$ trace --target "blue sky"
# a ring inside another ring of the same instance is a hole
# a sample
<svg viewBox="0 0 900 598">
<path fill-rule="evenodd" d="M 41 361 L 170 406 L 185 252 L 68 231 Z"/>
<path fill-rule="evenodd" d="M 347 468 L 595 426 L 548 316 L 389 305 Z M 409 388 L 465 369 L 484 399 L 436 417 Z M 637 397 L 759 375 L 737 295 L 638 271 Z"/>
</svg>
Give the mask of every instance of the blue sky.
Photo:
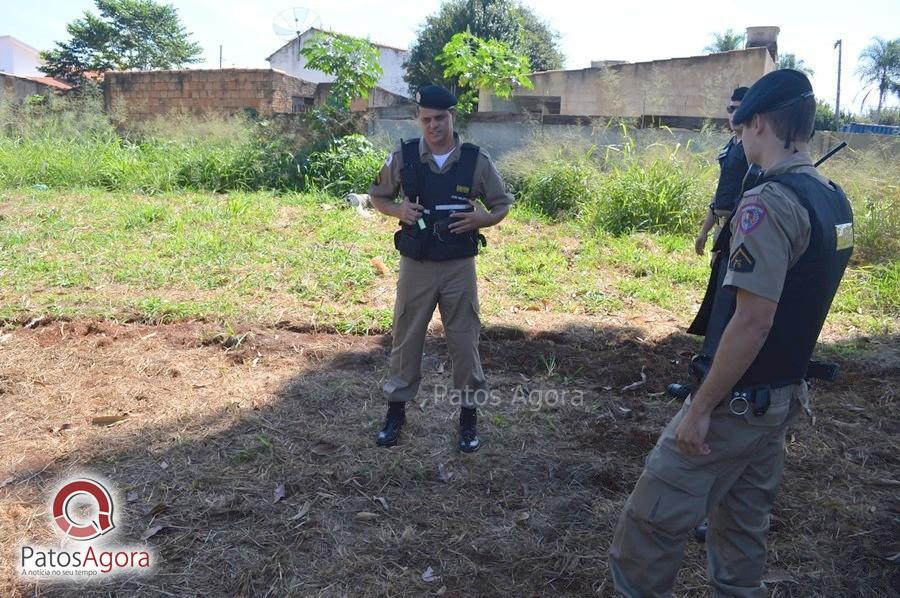
<svg viewBox="0 0 900 598">
<path fill-rule="evenodd" d="M 841 104 L 858 112 L 863 95 L 855 70 L 860 52 L 876 35 L 889 40 L 900 37 L 900 0 L 818 1 L 758 0 L 751 3 L 732 0 L 589 2 L 570 0 L 524 0 L 560 34 L 560 44 L 567 58 L 567 68 L 586 68 L 592 59 L 616 59 L 638 61 L 700 54 L 712 38 L 710 33 L 730 28 L 742 31 L 748 26 L 771 25 L 780 26 L 779 51 L 797 54 L 815 71 L 813 82 L 817 96 L 834 104 L 837 54 L 832 45 L 838 37 L 844 40 Z M 359 0 L 171 0 L 192 37 L 204 48 L 205 67 L 218 67 L 219 44 L 223 45 L 224 66 L 266 67 L 265 58 L 285 41 L 272 32 L 272 20 L 281 11 L 300 4 L 317 13 L 325 27 L 405 49 L 414 38 L 417 27 L 442 4 L 439 0 L 398 0 L 388 3 Z M 95 5 L 92 0 L 47 0 L 32 2 L 5 0 L 0 23 L 0 35 L 11 35 L 39 49 L 50 49 L 55 41 L 66 38 L 65 25 Z M 897 105 L 896 95 L 889 103 Z"/>
</svg>

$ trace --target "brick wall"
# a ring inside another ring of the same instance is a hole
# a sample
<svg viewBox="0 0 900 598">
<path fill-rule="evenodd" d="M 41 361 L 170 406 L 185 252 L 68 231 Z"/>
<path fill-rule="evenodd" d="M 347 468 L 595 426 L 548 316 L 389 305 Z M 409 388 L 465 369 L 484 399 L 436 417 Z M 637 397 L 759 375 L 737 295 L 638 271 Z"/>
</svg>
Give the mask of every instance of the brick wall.
<svg viewBox="0 0 900 598">
<path fill-rule="evenodd" d="M 0 99 L 16 102 L 19 102 L 31 95 L 37 94 L 46 95 L 59 91 L 43 83 L 26 78 L 5 73 L 0 73 Z"/>
<path fill-rule="evenodd" d="M 106 72 L 104 82 L 104 93 L 107 110 L 123 111 L 123 117 L 133 120 L 147 120 L 174 110 L 185 111 L 197 114 L 208 113 L 229 114 L 251 109 L 262 115 L 291 112 L 293 96 L 315 97 L 316 84 L 292 77 L 282 72 L 268 69 L 217 69 L 211 70 L 147 71 L 139 72 Z"/>
</svg>

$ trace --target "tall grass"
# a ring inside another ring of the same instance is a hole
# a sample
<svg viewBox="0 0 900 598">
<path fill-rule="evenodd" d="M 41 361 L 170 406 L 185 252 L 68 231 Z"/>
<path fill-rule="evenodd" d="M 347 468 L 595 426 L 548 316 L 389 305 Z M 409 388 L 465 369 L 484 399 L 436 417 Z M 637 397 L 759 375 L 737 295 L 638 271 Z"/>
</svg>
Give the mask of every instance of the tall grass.
<svg viewBox="0 0 900 598">
<path fill-rule="evenodd" d="M 54 187 L 95 187 L 152 194 L 181 189 L 214 191 L 268 189 L 300 189 L 302 185 L 299 169 L 289 145 L 267 128 L 267 122 L 258 123 L 241 116 L 228 117 L 212 116 L 202 118 L 174 115 L 131 129 L 117 129 L 102 109 L 102 97 L 89 91 L 77 96 L 53 97 L 44 102 L 0 106 L 0 185 L 8 187 L 42 184 Z"/>
<path fill-rule="evenodd" d="M 536 137 L 517 151 L 505 157 L 500 164 L 520 202 L 541 214 L 557 219 L 576 218 L 590 230 L 619 234 L 633 232 L 686 232 L 694 228 L 702 217 L 714 180 L 715 169 L 705 154 L 690 152 L 671 137 L 639 147 L 628 130 L 623 127 L 617 132 L 616 143 L 604 146 L 592 146 L 583 138 L 567 138 L 551 140 L 546 137 Z"/>
</svg>

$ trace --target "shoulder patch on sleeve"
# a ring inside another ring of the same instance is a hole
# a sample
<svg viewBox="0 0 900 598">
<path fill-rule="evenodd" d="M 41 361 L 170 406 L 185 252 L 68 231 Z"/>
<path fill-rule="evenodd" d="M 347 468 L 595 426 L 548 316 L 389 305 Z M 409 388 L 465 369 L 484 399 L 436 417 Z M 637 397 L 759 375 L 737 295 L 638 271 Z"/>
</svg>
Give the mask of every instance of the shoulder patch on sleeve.
<svg viewBox="0 0 900 598">
<path fill-rule="evenodd" d="M 749 202 L 740 207 L 740 211 L 737 217 L 739 226 L 742 233 L 748 234 L 757 228 L 763 221 L 768 213 L 765 206 L 757 202 Z"/>
<path fill-rule="evenodd" d="M 731 255 L 729 259 L 728 268 L 731 271 L 743 273 L 749 273 L 753 271 L 755 264 L 755 260 L 752 255 L 743 243 L 738 246 L 738 247 Z"/>
</svg>

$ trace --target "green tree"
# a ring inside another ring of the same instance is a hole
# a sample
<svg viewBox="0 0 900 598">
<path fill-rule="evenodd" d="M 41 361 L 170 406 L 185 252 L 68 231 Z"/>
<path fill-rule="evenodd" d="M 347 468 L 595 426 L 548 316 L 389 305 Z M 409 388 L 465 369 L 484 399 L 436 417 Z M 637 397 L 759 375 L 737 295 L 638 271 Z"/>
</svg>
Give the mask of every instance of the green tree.
<svg viewBox="0 0 900 598">
<path fill-rule="evenodd" d="M 835 115 L 833 107 L 825 101 L 817 100 L 816 106 L 815 127 L 816 131 L 823 130 L 832 130 L 835 126 Z M 853 119 L 853 115 L 843 110 L 842 109 L 838 126 L 839 127 L 844 124 L 850 123 Z"/>
<path fill-rule="evenodd" d="M 446 67 L 443 73 L 444 77 L 456 79 L 460 88 L 464 90 L 459 96 L 458 110 L 464 117 L 473 111 L 477 101 L 479 90 L 485 88 L 498 97 L 509 98 L 517 87 L 534 88 L 527 75 L 530 71 L 530 63 L 527 57 L 512 50 L 509 44 L 498 40 L 483 40 L 466 31 L 454 35 L 437 57 L 437 61 Z"/>
<path fill-rule="evenodd" d="M 735 32 L 730 28 L 723 33 L 713 33 L 714 40 L 713 43 L 705 47 L 703 51 L 709 53 L 714 53 L 725 52 L 739 49 L 743 46 L 746 39 L 745 34 L 740 34 Z"/>
<path fill-rule="evenodd" d="M 483 40 L 498 40 L 507 43 L 513 51 L 528 58 L 532 69 L 538 71 L 562 68 L 564 57 L 558 47 L 558 35 L 530 9 L 515 0 L 450 0 L 443 4 L 437 13 L 428 17 L 420 27 L 405 64 L 406 72 L 405 79 L 410 86 L 411 92 L 428 83 L 442 84 L 453 90 L 458 90 L 458 78 L 445 76 L 443 67 L 436 58 L 455 34 L 467 31 Z"/>
<path fill-rule="evenodd" d="M 86 11 L 82 17 L 67 25 L 67 31 L 71 38 L 64 42 L 57 42 L 54 49 L 40 53 L 46 64 L 39 69 L 50 76 L 76 85 L 85 82 L 84 73 L 138 69 L 144 70 L 177 68 L 200 61 L 201 47 L 189 39 L 189 34 L 181 24 L 175 7 L 150 0 L 94 0 L 100 15 Z"/>
<path fill-rule="evenodd" d="M 877 90 L 878 100 L 876 114 L 880 115 L 885 97 L 888 93 L 900 89 L 900 38 L 892 40 L 885 40 L 879 37 L 875 37 L 870 45 L 865 48 L 861 54 L 857 73 L 863 83 L 867 86 L 868 90 L 861 103 L 865 103 L 870 93 Z"/>
<path fill-rule="evenodd" d="M 350 108 L 353 101 L 358 98 L 368 98 L 370 91 L 376 87 L 379 77 L 383 72 L 379 62 L 379 54 L 376 48 L 366 40 L 341 34 L 319 32 L 300 49 L 300 53 L 306 60 L 306 67 L 334 76 L 335 80 L 331 86 L 326 104 L 318 107 L 310 113 L 313 123 L 321 129 L 338 132 L 350 122 Z"/>
<path fill-rule="evenodd" d="M 805 62 L 803 59 L 797 58 L 795 54 L 788 53 L 778 55 L 778 69 L 793 69 L 804 73 L 809 76 L 814 76 L 814 71 Z"/>
</svg>

